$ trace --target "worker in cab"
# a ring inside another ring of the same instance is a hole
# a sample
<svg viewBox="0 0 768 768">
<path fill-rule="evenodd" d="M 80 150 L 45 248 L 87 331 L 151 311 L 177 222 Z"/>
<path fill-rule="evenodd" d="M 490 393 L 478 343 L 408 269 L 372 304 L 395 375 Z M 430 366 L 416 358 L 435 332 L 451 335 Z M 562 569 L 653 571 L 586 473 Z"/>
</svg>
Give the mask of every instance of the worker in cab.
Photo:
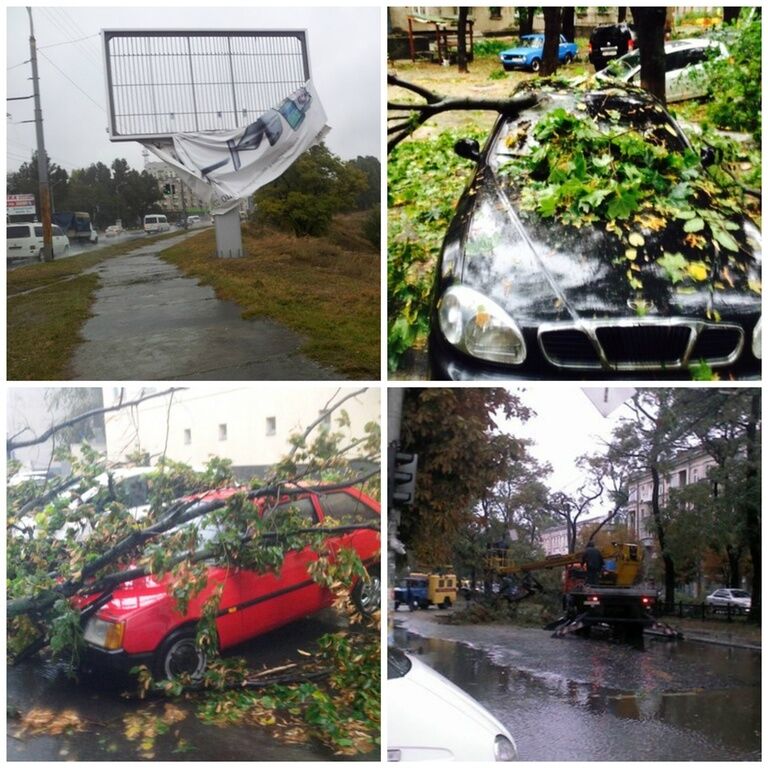
<svg viewBox="0 0 768 768">
<path fill-rule="evenodd" d="M 595 547 L 594 543 L 590 540 L 587 545 L 581 559 L 581 564 L 586 567 L 587 575 L 586 581 L 587 585 L 598 586 L 604 563 L 604 559 L 600 551 Z"/>
</svg>

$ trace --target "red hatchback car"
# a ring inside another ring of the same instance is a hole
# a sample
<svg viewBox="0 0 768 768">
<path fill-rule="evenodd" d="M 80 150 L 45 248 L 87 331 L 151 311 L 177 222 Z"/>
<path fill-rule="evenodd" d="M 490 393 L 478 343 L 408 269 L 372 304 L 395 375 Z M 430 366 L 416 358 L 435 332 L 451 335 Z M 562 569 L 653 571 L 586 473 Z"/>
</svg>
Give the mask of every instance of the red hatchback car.
<svg viewBox="0 0 768 768">
<path fill-rule="evenodd" d="M 204 603 L 218 585 L 224 583 L 217 623 L 219 646 L 223 650 L 318 611 L 332 604 L 332 593 L 315 582 L 308 573 L 307 565 L 318 557 L 316 553 L 307 548 L 287 552 L 280 572 L 258 573 L 250 570 L 210 565 L 207 585 L 190 603 L 186 614 L 179 613 L 167 588 L 168 578 L 155 579 L 149 576 L 122 583 L 86 623 L 84 635 L 87 650 L 82 664 L 86 669 L 126 673 L 135 665 L 146 664 L 157 678 L 172 678 L 187 672 L 193 679 L 202 675 L 206 665 L 206 655 L 195 644 L 196 626 Z M 287 508 L 298 511 L 307 521 L 307 527 L 320 526 L 326 517 L 348 524 L 380 524 L 380 504 L 353 487 L 324 492 L 313 491 L 290 496 L 266 511 L 258 501 L 253 504 L 258 514 L 272 516 Z M 363 528 L 327 536 L 330 552 L 346 549 L 355 550 L 369 573 L 370 581 L 359 581 L 351 593 L 359 611 L 367 614 L 379 609 L 380 601 L 380 535 L 378 530 Z M 217 532 L 201 518 L 197 524 L 203 541 L 213 537 Z M 205 495 L 205 500 L 226 499 L 239 491 L 232 489 Z"/>
</svg>

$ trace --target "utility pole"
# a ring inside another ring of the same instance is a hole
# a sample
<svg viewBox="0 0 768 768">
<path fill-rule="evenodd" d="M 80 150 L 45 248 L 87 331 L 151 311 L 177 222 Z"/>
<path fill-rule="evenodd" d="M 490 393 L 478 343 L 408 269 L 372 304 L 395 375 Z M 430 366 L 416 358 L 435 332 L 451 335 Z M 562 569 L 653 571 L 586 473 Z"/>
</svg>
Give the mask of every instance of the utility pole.
<svg viewBox="0 0 768 768">
<path fill-rule="evenodd" d="M 39 83 L 37 63 L 36 46 L 31 8 L 27 7 L 30 24 L 30 54 L 32 69 L 33 90 L 34 98 L 34 120 L 36 128 L 38 164 L 40 214 L 43 232 L 43 261 L 53 261 L 50 193 L 48 175 L 48 161 L 44 144 L 43 123 L 40 102 Z"/>
</svg>

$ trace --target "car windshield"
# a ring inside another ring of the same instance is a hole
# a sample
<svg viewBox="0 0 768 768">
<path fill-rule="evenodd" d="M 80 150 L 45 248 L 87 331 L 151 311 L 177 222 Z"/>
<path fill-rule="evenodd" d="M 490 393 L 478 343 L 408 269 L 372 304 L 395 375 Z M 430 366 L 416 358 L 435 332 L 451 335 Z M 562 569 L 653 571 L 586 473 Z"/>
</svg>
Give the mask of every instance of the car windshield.
<svg viewBox="0 0 768 768">
<path fill-rule="evenodd" d="M 633 52 L 612 61 L 605 68 L 604 72 L 612 77 L 621 78 L 628 75 L 633 72 L 636 68 L 640 66 L 640 57 L 639 52 Z"/>
<path fill-rule="evenodd" d="M 387 676 L 388 679 L 396 679 L 404 677 L 410 670 L 412 666 L 412 662 L 408 658 L 401 650 L 390 646 L 388 649 L 387 658 L 388 667 Z"/>
<path fill-rule="evenodd" d="M 732 597 L 737 598 L 748 598 L 750 597 L 749 593 L 743 590 L 731 590 L 731 593 Z"/>
<path fill-rule="evenodd" d="M 535 37 L 524 37 L 518 38 L 517 43 L 517 47 L 524 48 L 538 48 L 542 47 L 543 43 L 543 38 L 534 36 Z"/>
<path fill-rule="evenodd" d="M 602 133 L 625 132 L 631 128 L 642 134 L 646 140 L 665 145 L 669 151 L 682 152 L 689 148 L 686 141 L 661 107 L 631 91 L 610 89 L 583 93 L 569 90 L 537 93 L 538 101 L 534 106 L 521 112 L 517 118 L 505 121 L 498 131 L 488 156 L 491 163 L 497 169 L 512 158 L 528 156 L 540 145 L 534 134 L 537 123 L 556 109 L 562 109 L 568 113 L 592 117 Z"/>
</svg>

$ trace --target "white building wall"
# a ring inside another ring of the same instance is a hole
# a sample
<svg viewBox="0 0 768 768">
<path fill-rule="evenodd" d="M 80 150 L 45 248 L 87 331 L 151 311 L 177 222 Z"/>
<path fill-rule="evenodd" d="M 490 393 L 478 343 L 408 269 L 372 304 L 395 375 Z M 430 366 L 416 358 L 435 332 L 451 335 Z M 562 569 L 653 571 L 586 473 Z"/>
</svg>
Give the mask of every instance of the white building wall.
<svg viewBox="0 0 768 768">
<path fill-rule="evenodd" d="M 106 415 L 107 452 L 110 462 L 122 461 L 130 453 L 139 449 L 149 451 L 153 463 L 165 452 L 168 458 L 197 467 L 202 466 L 212 455 L 230 459 L 235 466 L 266 466 L 274 464 L 290 450 L 290 435 L 304 429 L 315 420 L 336 392 L 350 392 L 354 389 L 331 386 L 297 386 L 288 383 L 278 386 L 196 385 L 188 390 L 176 392 L 172 399 L 168 396 L 147 401 L 134 408 Z M 371 421 L 381 422 L 379 390 L 374 387 L 343 404 L 351 422 L 350 436 L 363 438 L 365 424 Z M 115 402 L 119 389 L 105 393 L 105 402 Z M 138 390 L 129 390 L 124 399 L 135 399 Z M 335 412 L 332 430 L 337 430 Z"/>
</svg>

